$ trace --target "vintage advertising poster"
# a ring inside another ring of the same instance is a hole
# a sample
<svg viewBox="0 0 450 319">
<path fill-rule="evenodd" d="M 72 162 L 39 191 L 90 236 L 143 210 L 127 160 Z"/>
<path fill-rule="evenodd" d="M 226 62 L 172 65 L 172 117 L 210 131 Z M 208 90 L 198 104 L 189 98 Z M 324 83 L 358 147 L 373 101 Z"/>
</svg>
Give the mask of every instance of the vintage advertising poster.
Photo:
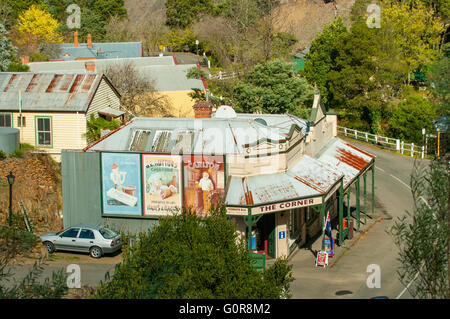
<svg viewBox="0 0 450 319">
<path fill-rule="evenodd" d="M 181 200 L 181 156 L 177 155 L 148 155 L 142 155 L 144 194 L 144 216 L 163 216 L 172 215 L 181 212 L 182 205 Z"/>
<path fill-rule="evenodd" d="M 224 171 L 225 165 L 223 156 L 216 156 L 186 155 L 183 157 L 184 173 L 184 190 L 185 206 L 195 210 L 200 215 L 206 215 L 210 209 L 216 206 L 224 195 L 225 185 L 225 175 Z"/>
<path fill-rule="evenodd" d="M 102 169 L 102 188 L 103 210 L 103 214 L 120 215 L 125 215 L 142 216 L 141 185 L 140 154 L 114 153 L 102 153 L 101 157 Z"/>
</svg>

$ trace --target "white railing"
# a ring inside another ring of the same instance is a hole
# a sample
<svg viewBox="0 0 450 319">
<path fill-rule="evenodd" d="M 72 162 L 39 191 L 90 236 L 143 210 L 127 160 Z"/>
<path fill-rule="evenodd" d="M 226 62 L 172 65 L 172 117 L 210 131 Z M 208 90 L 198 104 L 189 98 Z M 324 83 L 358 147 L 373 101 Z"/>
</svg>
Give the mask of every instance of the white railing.
<svg viewBox="0 0 450 319">
<path fill-rule="evenodd" d="M 238 75 L 234 72 L 230 73 L 231 72 L 225 72 L 219 71 L 218 73 L 214 74 L 209 74 L 209 79 L 217 79 L 221 80 L 230 79 L 235 77 Z"/>
<path fill-rule="evenodd" d="M 344 127 L 338 126 L 338 133 L 346 137 L 367 142 L 368 143 L 376 144 L 388 149 L 396 151 L 402 154 L 407 154 L 413 157 L 417 154 L 419 156 L 423 159 L 425 154 L 426 149 L 425 146 L 419 146 L 412 143 L 406 143 L 398 139 L 386 137 L 356 130 Z"/>
</svg>

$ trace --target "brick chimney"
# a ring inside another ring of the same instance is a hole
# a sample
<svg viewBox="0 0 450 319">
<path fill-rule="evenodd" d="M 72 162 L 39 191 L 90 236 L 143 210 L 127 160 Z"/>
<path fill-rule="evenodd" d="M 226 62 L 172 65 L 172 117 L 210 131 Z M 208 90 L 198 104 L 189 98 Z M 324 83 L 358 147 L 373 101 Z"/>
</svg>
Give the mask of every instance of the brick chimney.
<svg viewBox="0 0 450 319">
<path fill-rule="evenodd" d="M 212 103 L 209 101 L 197 101 L 194 105 L 193 107 L 195 115 L 195 118 L 211 118 L 212 110 Z"/>
<path fill-rule="evenodd" d="M 73 45 L 74 47 L 78 47 L 79 46 L 78 37 L 78 33 L 76 30 L 74 33 L 74 41 Z"/>
<path fill-rule="evenodd" d="M 21 63 L 24 64 L 28 64 L 29 62 L 29 56 L 21 56 L 20 59 Z"/>
<path fill-rule="evenodd" d="M 85 62 L 85 68 L 86 72 L 95 72 L 95 62 Z"/>
<path fill-rule="evenodd" d="M 88 34 L 87 37 L 87 46 L 88 48 L 92 48 L 92 38 L 91 34 Z"/>
</svg>

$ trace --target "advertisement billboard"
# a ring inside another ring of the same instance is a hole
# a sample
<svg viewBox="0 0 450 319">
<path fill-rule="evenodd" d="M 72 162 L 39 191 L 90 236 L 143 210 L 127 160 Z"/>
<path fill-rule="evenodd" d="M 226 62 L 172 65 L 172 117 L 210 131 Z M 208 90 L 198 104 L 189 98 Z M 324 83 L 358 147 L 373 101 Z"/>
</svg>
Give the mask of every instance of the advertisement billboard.
<svg viewBox="0 0 450 319">
<path fill-rule="evenodd" d="M 143 154 L 142 159 L 143 189 L 144 189 L 144 216 L 164 216 L 176 214 L 181 212 L 182 202 L 181 191 L 181 156 L 177 155 L 157 155 Z"/>
<path fill-rule="evenodd" d="M 140 154 L 120 153 L 101 153 L 102 177 L 102 203 L 103 214 L 117 215 L 142 216 L 141 183 L 141 162 Z"/>
<path fill-rule="evenodd" d="M 225 172 L 224 156 L 219 156 L 184 155 L 183 159 L 184 175 L 184 205 L 196 211 L 200 215 L 206 215 L 210 209 L 216 206 L 221 198 L 223 198 L 225 190 Z"/>
</svg>

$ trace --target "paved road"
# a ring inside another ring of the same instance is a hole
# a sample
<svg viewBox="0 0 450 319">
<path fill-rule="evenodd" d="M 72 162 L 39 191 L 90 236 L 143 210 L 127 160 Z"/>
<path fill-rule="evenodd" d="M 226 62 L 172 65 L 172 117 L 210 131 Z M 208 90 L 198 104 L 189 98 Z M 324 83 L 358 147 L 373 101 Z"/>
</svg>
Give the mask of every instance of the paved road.
<svg viewBox="0 0 450 319">
<path fill-rule="evenodd" d="M 39 278 L 40 282 L 42 282 L 47 278 L 52 278 L 52 272 L 56 272 L 62 269 L 69 275 L 74 272 L 67 267 L 72 264 L 77 264 L 80 268 L 80 276 L 81 286 L 97 286 L 100 282 L 105 280 L 105 275 L 108 271 L 112 276 L 116 264 L 120 263 L 121 259 L 121 254 L 117 253 L 114 255 L 106 255 L 99 259 L 93 259 L 87 254 L 63 252 L 57 252 L 51 256 L 51 258 L 43 267 L 44 269 L 42 274 Z M 13 271 L 15 275 L 14 278 L 17 282 L 24 278 L 33 267 L 34 260 L 30 259 L 22 261 L 20 265 L 14 267 Z"/>
<path fill-rule="evenodd" d="M 358 240 L 356 235 L 352 246 L 342 256 L 337 258 L 334 264 L 327 268 L 315 268 L 314 263 L 314 257 L 312 252 L 306 249 L 299 250 L 297 254 L 291 259 L 295 280 L 291 287 L 293 298 L 370 298 L 378 296 L 386 296 L 390 298 L 398 298 L 404 289 L 403 285 L 399 282 L 396 271 L 400 265 L 397 259 L 398 251 L 391 236 L 387 232 L 397 218 L 404 215 L 406 210 L 412 210 L 413 201 L 409 186 L 410 175 L 413 167 L 414 159 L 398 155 L 356 142 L 350 143 L 376 156 L 375 187 L 375 214 L 369 222 L 361 227 L 361 236 Z M 367 272 L 367 267 L 372 264 L 379 265 L 381 272 L 381 288 L 368 288 L 366 281 L 372 272 Z M 371 194 L 371 178 L 368 178 L 368 202 L 370 202 Z M 320 240 L 313 244 L 312 250 L 320 248 Z M 412 298 L 407 291 L 402 294 L 400 298 Z M 355 206 L 353 193 L 352 205 Z"/>
</svg>

